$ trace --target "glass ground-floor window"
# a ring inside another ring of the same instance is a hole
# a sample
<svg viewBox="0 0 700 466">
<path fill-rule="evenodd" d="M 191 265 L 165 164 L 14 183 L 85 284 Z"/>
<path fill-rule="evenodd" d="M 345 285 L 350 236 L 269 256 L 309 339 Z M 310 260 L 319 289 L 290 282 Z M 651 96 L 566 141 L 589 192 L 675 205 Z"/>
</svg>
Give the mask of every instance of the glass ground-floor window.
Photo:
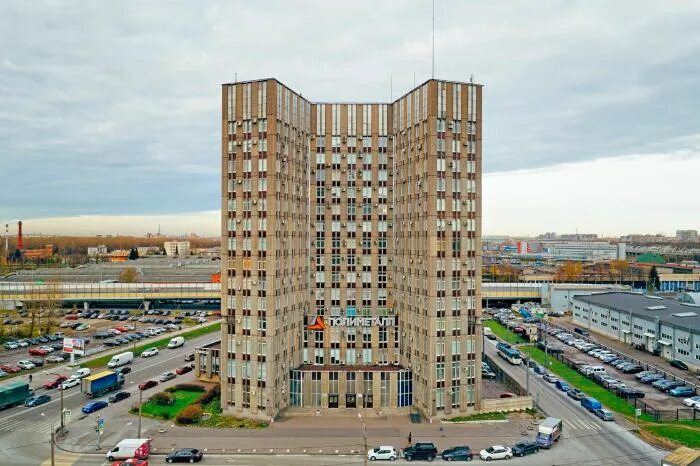
<svg viewBox="0 0 700 466">
<path fill-rule="evenodd" d="M 412 398 L 412 371 L 398 371 L 398 382 L 397 386 L 398 390 L 398 406 L 403 407 L 412 406 L 413 403 Z"/>
<path fill-rule="evenodd" d="M 356 408 L 356 394 L 352 393 L 347 393 L 346 396 L 346 407 L 349 408 Z"/>
<path fill-rule="evenodd" d="M 328 397 L 328 407 L 331 408 L 338 408 L 339 404 L 339 398 L 338 394 L 329 394 Z"/>
<path fill-rule="evenodd" d="M 302 395 L 302 371 L 294 370 L 290 372 L 290 405 L 292 406 L 301 407 L 303 398 Z"/>
</svg>

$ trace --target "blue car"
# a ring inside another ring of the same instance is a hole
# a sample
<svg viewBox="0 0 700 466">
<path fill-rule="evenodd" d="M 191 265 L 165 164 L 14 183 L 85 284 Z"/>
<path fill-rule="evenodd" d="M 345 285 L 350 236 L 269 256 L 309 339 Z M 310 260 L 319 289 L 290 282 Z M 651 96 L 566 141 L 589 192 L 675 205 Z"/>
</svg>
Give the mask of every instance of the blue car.
<svg viewBox="0 0 700 466">
<path fill-rule="evenodd" d="M 690 387 L 682 386 L 680 387 L 675 387 L 668 391 L 668 395 L 675 397 L 686 397 L 695 395 L 695 390 Z"/>
<path fill-rule="evenodd" d="M 25 406 L 28 407 L 34 407 L 48 402 L 52 399 L 49 395 L 37 395 L 39 396 L 35 396 L 28 398 L 25 402 Z"/>
<path fill-rule="evenodd" d="M 534 368 L 534 372 L 541 375 L 545 374 L 546 371 L 544 367 L 539 365 Z"/>
<path fill-rule="evenodd" d="M 570 391 L 570 387 L 566 382 L 559 380 L 555 383 L 556 388 L 561 391 L 566 392 Z"/>
<path fill-rule="evenodd" d="M 97 400 L 99 401 L 94 401 L 87 404 L 82 408 L 82 412 L 87 414 L 92 413 L 108 406 L 108 402 L 101 400 Z"/>
</svg>

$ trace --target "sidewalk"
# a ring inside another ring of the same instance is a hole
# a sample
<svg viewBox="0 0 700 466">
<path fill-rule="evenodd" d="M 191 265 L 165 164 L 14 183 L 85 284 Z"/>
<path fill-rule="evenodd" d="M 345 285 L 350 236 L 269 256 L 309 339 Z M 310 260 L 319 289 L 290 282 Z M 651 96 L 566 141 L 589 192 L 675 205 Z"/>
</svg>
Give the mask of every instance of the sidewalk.
<svg viewBox="0 0 700 466">
<path fill-rule="evenodd" d="M 350 417 L 329 418 L 325 417 L 294 417 L 275 422 L 265 429 L 249 430 L 194 428 L 177 427 L 165 422 L 162 427 L 167 431 L 162 433 L 155 429 L 146 432 L 147 436 L 152 437 L 155 453 L 165 453 L 177 448 L 190 447 L 202 448 L 209 453 L 286 454 L 356 454 L 365 450 L 361 419 Z M 431 423 L 412 424 L 407 416 L 366 419 L 367 448 L 379 445 L 391 445 L 403 449 L 408 443 L 409 432 L 413 441 L 433 441 L 439 450 L 458 445 L 467 445 L 476 450 L 498 443 L 511 444 L 526 438 L 521 432 L 527 432 L 529 437 L 534 437 L 536 429 L 527 430 L 531 424 L 530 417 L 516 417 L 512 421 L 492 423 L 454 424 Z"/>
</svg>

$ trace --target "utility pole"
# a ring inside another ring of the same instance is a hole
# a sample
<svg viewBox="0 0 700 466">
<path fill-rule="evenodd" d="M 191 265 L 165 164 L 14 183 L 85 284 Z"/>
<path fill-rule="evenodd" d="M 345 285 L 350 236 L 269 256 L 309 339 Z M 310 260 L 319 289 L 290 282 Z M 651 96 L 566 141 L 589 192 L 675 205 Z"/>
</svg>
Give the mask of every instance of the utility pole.
<svg viewBox="0 0 700 466">
<path fill-rule="evenodd" d="M 361 413 L 358 413 L 358 416 L 362 424 L 363 432 L 363 441 L 364 439 L 363 446 L 364 446 L 363 453 L 363 462 L 364 466 L 367 466 L 367 457 L 368 449 L 367 442 L 366 425 Z"/>
<path fill-rule="evenodd" d="M 60 429 L 61 437 L 65 435 L 64 429 L 65 425 L 64 417 L 65 419 L 64 402 L 64 390 L 60 389 L 60 402 L 61 420 Z"/>
<path fill-rule="evenodd" d="M 138 425 L 138 429 L 137 438 L 141 438 L 142 420 L 142 398 L 143 390 L 139 390 L 139 408 Z"/>
<path fill-rule="evenodd" d="M 50 439 L 51 459 L 51 466 L 55 466 L 55 432 L 53 422 L 51 425 Z"/>
</svg>

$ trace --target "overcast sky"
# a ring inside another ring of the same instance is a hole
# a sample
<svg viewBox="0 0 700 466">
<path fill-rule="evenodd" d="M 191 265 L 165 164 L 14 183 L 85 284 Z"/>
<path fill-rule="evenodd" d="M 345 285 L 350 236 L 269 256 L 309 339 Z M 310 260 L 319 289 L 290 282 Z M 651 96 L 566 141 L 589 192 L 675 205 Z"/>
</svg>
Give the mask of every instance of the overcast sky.
<svg viewBox="0 0 700 466">
<path fill-rule="evenodd" d="M 389 101 L 391 77 L 394 97 L 430 77 L 431 1 L 277 2 L 109 2 L 0 0 L 0 222 L 26 220 L 29 232 L 140 233 L 156 230 L 159 222 L 167 232 L 218 233 L 220 126 L 220 83 L 274 76 L 313 101 Z M 489 2 L 437 0 L 436 78 L 468 80 L 471 73 L 484 86 L 484 233 L 493 234 L 586 231 L 613 234 L 634 232 L 673 233 L 676 228 L 700 228 L 698 177 L 700 161 L 700 2 L 587 1 Z"/>
</svg>

